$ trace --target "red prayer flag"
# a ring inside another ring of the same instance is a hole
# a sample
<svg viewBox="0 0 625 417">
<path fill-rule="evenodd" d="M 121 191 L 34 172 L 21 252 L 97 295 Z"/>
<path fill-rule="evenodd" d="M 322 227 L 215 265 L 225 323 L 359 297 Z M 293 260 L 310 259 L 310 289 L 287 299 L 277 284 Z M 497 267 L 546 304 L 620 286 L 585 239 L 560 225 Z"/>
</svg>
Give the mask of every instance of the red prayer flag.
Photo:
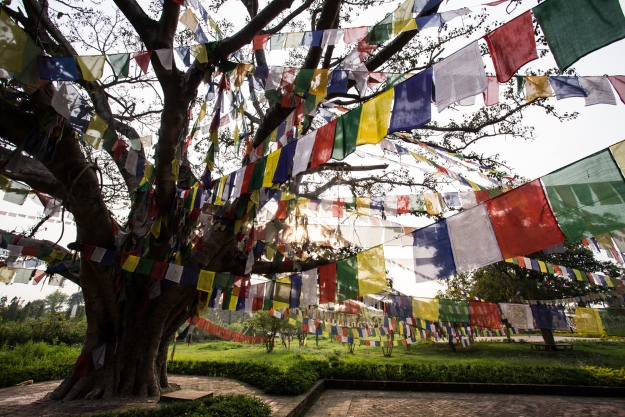
<svg viewBox="0 0 625 417">
<path fill-rule="evenodd" d="M 89 353 L 84 353 L 79 356 L 75 364 L 72 377 L 76 379 L 86 376 L 87 374 L 89 364 L 91 361 L 92 356 L 91 352 L 87 352 Z"/>
<path fill-rule="evenodd" d="M 252 163 L 247 165 L 246 168 L 241 188 L 241 192 L 242 194 L 247 193 L 249 182 L 251 178 L 255 166 L 255 162 Z"/>
<path fill-rule="evenodd" d="M 147 51 L 145 52 L 139 52 L 134 54 L 134 57 L 136 61 L 138 66 L 140 67 L 144 74 L 147 74 L 152 53 L 152 51 Z"/>
<path fill-rule="evenodd" d="M 499 83 L 505 83 L 510 80 L 517 70 L 529 62 L 538 59 L 531 12 L 528 11 L 484 36 L 487 43 L 496 72 Z"/>
<path fill-rule="evenodd" d="M 289 201 L 285 200 L 278 202 L 278 208 L 276 212 L 275 218 L 278 219 L 285 219 L 286 217 L 288 206 Z"/>
<path fill-rule="evenodd" d="M 470 319 L 470 325 L 485 328 L 492 328 L 497 329 L 501 327 L 501 319 L 497 303 L 490 302 L 469 301 Z"/>
<path fill-rule="evenodd" d="M 407 196 L 397 196 L 397 213 L 400 214 L 406 214 L 410 212 L 410 196 L 405 195 Z"/>
<path fill-rule="evenodd" d="M 184 0 L 172 0 L 174 3 L 184 6 Z"/>
<path fill-rule="evenodd" d="M 336 297 L 336 287 L 337 283 L 336 276 L 336 263 L 332 263 L 318 267 L 319 274 L 320 298 L 319 303 L 323 304 L 335 301 Z"/>
<path fill-rule="evenodd" d="M 38 252 L 38 248 L 30 247 L 23 247 L 22 252 L 22 256 L 31 256 L 36 257 L 36 256 Z"/>
<path fill-rule="evenodd" d="M 535 180 L 511 191 L 501 195 L 485 203 L 487 208 L 498 243 L 504 258 L 519 256 L 535 252 L 555 245 L 566 240 L 552 212 L 542 187 L 540 180 Z"/>
<path fill-rule="evenodd" d="M 485 201 L 491 200 L 490 199 L 490 195 L 488 191 L 489 190 L 482 190 L 478 191 L 474 191 L 474 194 L 476 199 L 476 203 L 479 204 Z"/>
<path fill-rule="evenodd" d="M 159 261 L 155 261 L 152 269 L 150 273 L 150 277 L 157 280 L 163 280 L 164 277 L 168 268 L 168 264 L 164 262 Z"/>
<path fill-rule="evenodd" d="M 318 129 L 317 132 L 313 149 L 311 161 L 311 169 L 325 163 L 331 159 L 334 144 L 334 140 L 336 124 L 337 119 L 334 120 Z"/>
<path fill-rule="evenodd" d="M 255 51 L 264 49 L 270 36 L 270 34 L 260 34 L 262 35 L 258 35 L 254 36 L 253 41 L 253 50 Z"/>
<path fill-rule="evenodd" d="M 332 203 L 332 213 L 333 217 L 343 218 L 344 203 L 340 198 Z"/>
</svg>

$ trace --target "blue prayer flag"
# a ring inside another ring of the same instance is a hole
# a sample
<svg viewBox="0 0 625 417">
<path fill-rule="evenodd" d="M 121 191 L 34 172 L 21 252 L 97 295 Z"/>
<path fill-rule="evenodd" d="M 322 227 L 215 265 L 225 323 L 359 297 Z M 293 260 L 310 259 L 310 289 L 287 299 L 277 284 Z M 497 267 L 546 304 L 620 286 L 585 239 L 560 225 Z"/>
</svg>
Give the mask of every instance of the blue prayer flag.
<svg viewBox="0 0 625 417">
<path fill-rule="evenodd" d="M 416 23 L 419 31 L 428 28 L 442 28 L 444 24 L 439 13 L 434 13 L 434 14 L 426 16 L 416 18 Z"/>
<path fill-rule="evenodd" d="M 446 219 L 421 229 L 412 232 L 414 241 L 413 248 L 416 278 L 435 279 L 445 278 L 456 274 L 456 269 L 446 222 Z"/>
<path fill-rule="evenodd" d="M 78 77 L 75 60 L 73 56 L 65 57 L 47 57 L 43 56 L 40 61 L 40 68 L 39 75 L 42 80 L 59 81 L 74 81 L 78 80 Z"/>
<path fill-rule="evenodd" d="M 174 48 L 174 49 L 180 58 L 183 62 L 185 66 L 189 67 L 191 64 L 190 57 L 191 59 L 190 52 L 190 47 L 188 46 L 181 46 L 183 47 L 178 47 Z"/>
<path fill-rule="evenodd" d="M 432 69 L 431 67 L 395 86 L 394 103 L 393 110 L 388 131 L 389 134 L 399 131 L 406 131 L 417 128 L 431 121 L 432 74 Z"/>
<path fill-rule="evenodd" d="M 291 288 L 289 302 L 289 308 L 298 308 L 300 304 L 300 299 L 302 284 L 302 276 L 299 274 L 295 274 L 290 276 L 291 284 Z"/>
<path fill-rule="evenodd" d="M 331 74 L 329 83 L 328 84 L 327 94 L 338 93 L 345 93 L 347 90 L 348 79 L 349 71 L 341 70 L 336 68 Z"/>
<path fill-rule="evenodd" d="M 582 87 L 577 76 L 550 76 L 549 79 L 550 84 L 554 91 L 555 95 L 558 100 L 563 99 L 574 97 L 585 97 L 588 95 Z"/>
<path fill-rule="evenodd" d="M 201 26 L 202 25 L 198 25 L 195 32 L 195 39 L 197 43 L 202 44 L 208 43 L 209 41 Z"/>
<path fill-rule="evenodd" d="M 301 42 L 301 45 L 306 46 L 320 46 L 323 35 L 323 30 L 318 30 L 316 31 L 309 31 L 305 32 Z"/>
<path fill-rule="evenodd" d="M 289 176 L 289 172 L 293 161 L 296 149 L 297 141 L 295 141 L 290 143 L 283 147 L 281 151 L 280 156 L 277 167 L 272 180 L 273 183 L 284 183 L 288 180 Z"/>
</svg>

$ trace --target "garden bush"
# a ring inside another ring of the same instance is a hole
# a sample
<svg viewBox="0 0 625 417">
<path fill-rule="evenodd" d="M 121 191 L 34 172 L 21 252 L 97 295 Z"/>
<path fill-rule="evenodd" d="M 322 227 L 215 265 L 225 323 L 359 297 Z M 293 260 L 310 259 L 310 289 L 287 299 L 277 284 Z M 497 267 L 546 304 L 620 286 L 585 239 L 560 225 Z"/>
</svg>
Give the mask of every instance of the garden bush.
<svg viewBox="0 0 625 417">
<path fill-rule="evenodd" d="M 0 387 L 10 386 L 31 379 L 35 382 L 39 382 L 64 378 L 70 371 L 74 363 L 80 352 L 78 348 L 73 348 L 63 344 L 51 346 L 41 342 L 36 343 L 32 342 L 28 342 L 22 345 L 11 348 L 6 343 L 0 347 Z"/>
<path fill-rule="evenodd" d="M 63 313 L 52 313 L 43 317 L 37 318 L 31 318 L 21 322 L 15 321 L 7 321 L 0 322 L 0 341 L 11 346 L 21 345 L 30 341 L 37 342 L 44 342 L 52 345 L 60 343 L 71 345 L 79 345 L 83 343 L 86 332 L 86 321 L 68 319 Z"/>
<path fill-rule="evenodd" d="M 130 410 L 122 412 L 108 412 L 95 415 L 94 417 L 178 417 L 182 416 L 191 417 L 267 417 L 271 415 L 271 408 L 261 400 L 250 396 L 240 395 L 230 395 L 226 396 L 217 396 L 190 402 L 180 402 L 162 406 L 157 408 Z"/>
</svg>

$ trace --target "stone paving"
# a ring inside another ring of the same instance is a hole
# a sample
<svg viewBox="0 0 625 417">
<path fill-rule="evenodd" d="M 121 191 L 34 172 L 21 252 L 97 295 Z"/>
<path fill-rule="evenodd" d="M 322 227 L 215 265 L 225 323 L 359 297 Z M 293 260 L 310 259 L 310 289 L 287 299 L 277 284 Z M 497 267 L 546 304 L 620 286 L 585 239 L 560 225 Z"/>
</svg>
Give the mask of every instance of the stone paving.
<svg viewBox="0 0 625 417">
<path fill-rule="evenodd" d="M 546 396 L 524 395 L 474 394 L 382 391 L 333 390 L 326 390 L 305 415 L 305 417 L 340 417 L 381 417 L 386 416 L 401 417 L 408 416 L 447 417 L 476 416 L 501 417 L 524 416 L 574 417 L 583 416 L 625 416 L 625 399 L 617 398 Z"/>
<path fill-rule="evenodd" d="M 48 401 L 44 397 L 59 385 L 61 381 L 51 381 L 29 385 L 0 389 L 0 416 L 22 417 L 45 416 L 65 416 L 88 415 L 108 411 L 121 411 L 133 408 L 148 408 L 160 406 L 156 398 L 151 398 L 140 400 L 129 398 L 125 401 L 118 398 L 111 402 L 101 401 L 74 401 L 66 402 Z M 306 394 L 292 397 L 265 395 L 262 390 L 241 382 L 232 379 L 211 377 L 178 376 L 170 375 L 168 381 L 180 385 L 182 389 L 191 389 L 212 392 L 216 395 L 237 394 L 245 394 L 257 397 L 264 401 L 272 408 L 274 416 L 283 417 L 296 407 Z"/>
</svg>

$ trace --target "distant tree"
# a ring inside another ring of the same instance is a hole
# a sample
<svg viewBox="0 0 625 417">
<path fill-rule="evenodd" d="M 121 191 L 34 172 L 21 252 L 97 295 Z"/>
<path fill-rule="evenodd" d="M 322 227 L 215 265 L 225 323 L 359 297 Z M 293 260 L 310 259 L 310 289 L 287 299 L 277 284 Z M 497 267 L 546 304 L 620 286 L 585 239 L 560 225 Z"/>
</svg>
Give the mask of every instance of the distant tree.
<svg viewBox="0 0 625 417">
<path fill-rule="evenodd" d="M 69 319 L 72 315 L 72 311 L 76 305 L 75 317 L 81 318 L 85 315 L 84 302 L 84 298 L 81 290 L 69 296 L 67 303 L 67 307 L 66 314 Z"/>
<path fill-rule="evenodd" d="M 52 313 L 56 312 L 62 308 L 62 306 L 68 302 L 69 296 L 57 290 L 47 296 L 43 301 L 47 310 Z"/>
<path fill-rule="evenodd" d="M 266 311 L 260 311 L 255 313 L 249 321 L 252 330 L 259 336 L 266 336 L 267 340 L 265 343 L 267 353 L 273 352 L 275 337 L 280 334 L 289 334 L 295 327 L 284 321 L 271 315 Z"/>
</svg>

